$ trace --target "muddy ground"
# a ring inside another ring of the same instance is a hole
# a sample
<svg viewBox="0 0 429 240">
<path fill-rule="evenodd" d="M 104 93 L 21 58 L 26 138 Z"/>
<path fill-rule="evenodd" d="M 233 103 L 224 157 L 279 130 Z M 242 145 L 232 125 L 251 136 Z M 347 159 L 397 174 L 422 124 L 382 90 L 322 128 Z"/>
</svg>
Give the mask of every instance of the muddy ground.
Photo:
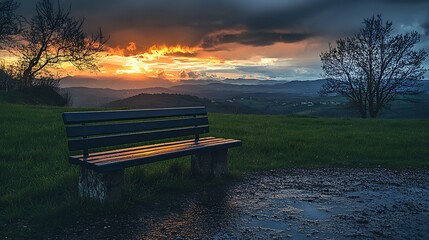
<svg viewBox="0 0 429 240">
<path fill-rule="evenodd" d="M 118 216 L 107 219 L 96 219 L 90 222 L 74 224 L 53 238 L 64 239 L 429 239 L 429 171 L 395 171 L 383 169 L 336 169 L 328 168 L 308 170 L 301 169 L 269 171 L 250 175 L 242 181 L 215 189 L 209 189 L 180 198 L 166 204 L 148 208 L 143 206 L 130 215 Z"/>
</svg>

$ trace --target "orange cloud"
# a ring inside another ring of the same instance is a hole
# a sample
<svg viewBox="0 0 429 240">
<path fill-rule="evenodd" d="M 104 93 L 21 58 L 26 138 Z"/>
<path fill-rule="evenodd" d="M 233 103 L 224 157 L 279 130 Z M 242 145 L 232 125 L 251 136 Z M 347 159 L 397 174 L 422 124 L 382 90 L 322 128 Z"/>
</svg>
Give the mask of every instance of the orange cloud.
<svg viewBox="0 0 429 240">
<path fill-rule="evenodd" d="M 131 52 L 136 50 L 137 48 L 137 46 L 135 42 L 129 42 L 127 48 L 126 46 L 126 50 Z"/>
<path fill-rule="evenodd" d="M 161 78 L 171 80 L 217 78 L 221 79 L 226 78 L 253 78 L 264 79 L 275 78 L 281 74 L 278 72 L 286 72 L 290 68 L 296 69 L 299 64 L 293 57 L 299 55 L 303 58 L 307 58 L 311 60 L 312 55 L 308 54 L 321 46 L 307 40 L 297 43 L 278 43 L 268 46 L 245 46 L 235 43 L 222 44 L 216 51 L 208 51 L 198 46 L 194 47 L 181 45 L 153 45 L 144 52 L 140 51 L 137 45 L 134 41 L 130 41 L 127 46 L 123 48 L 117 47 L 108 49 L 107 53 L 100 57 L 101 74 L 105 76 L 120 76 L 122 78 L 132 78 L 137 80 L 151 78 Z"/>
<path fill-rule="evenodd" d="M 166 45 L 159 46 L 155 45 L 151 47 L 150 46 L 149 50 L 144 53 L 137 55 L 138 58 L 145 61 L 152 61 L 157 60 L 164 56 L 169 55 L 173 55 L 178 53 L 183 54 L 188 54 L 190 55 L 195 54 L 202 49 L 198 47 L 180 46 L 182 45 L 170 46 L 164 46 Z"/>
</svg>

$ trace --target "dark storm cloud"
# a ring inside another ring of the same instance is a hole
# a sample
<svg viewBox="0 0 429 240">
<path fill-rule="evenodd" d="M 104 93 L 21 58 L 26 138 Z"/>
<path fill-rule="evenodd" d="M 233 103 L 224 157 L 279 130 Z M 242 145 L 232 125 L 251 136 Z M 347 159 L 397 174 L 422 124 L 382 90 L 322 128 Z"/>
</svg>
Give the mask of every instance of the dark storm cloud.
<svg viewBox="0 0 429 240">
<path fill-rule="evenodd" d="M 332 8 L 335 5 L 341 5 L 342 0 L 328 0 L 326 1 L 312 1 L 308 4 L 300 4 L 289 6 L 286 8 L 279 8 L 261 12 L 261 13 L 250 16 L 246 19 L 246 26 L 251 29 L 257 29 L 255 30 L 266 29 L 276 29 L 293 28 L 301 26 L 305 24 L 306 19 L 308 19 L 324 10 Z"/>
<path fill-rule="evenodd" d="M 287 33 L 265 32 L 243 32 L 245 33 L 229 34 L 215 34 L 207 36 L 203 39 L 201 47 L 206 48 L 211 48 L 216 46 L 220 44 L 231 43 L 239 43 L 245 45 L 258 46 L 262 46 L 271 45 L 278 42 L 290 43 L 297 42 L 301 41 L 310 37 L 310 34 L 296 33 Z"/>
<path fill-rule="evenodd" d="M 424 3 L 428 1 L 426 0 L 384 0 L 384 2 L 388 3 L 392 3 L 407 4 L 413 4 Z"/>
<path fill-rule="evenodd" d="M 224 43 L 235 42 L 246 45 L 259 46 L 272 44 L 276 42 L 294 42 L 304 40 L 311 36 L 319 36 L 330 40 L 356 31 L 361 25 L 363 18 L 381 13 L 384 19 L 392 20 L 395 26 L 402 24 L 411 25 L 415 22 L 428 32 L 428 21 L 424 22 L 429 8 L 429 0 L 383 0 L 379 1 L 363 0 L 359 1 L 351 0 L 291 0 L 287 1 L 275 0 L 219 0 L 213 1 L 191 0 L 120 0 L 59 0 L 63 5 L 67 6 L 71 3 L 73 15 L 86 18 L 86 26 L 90 32 L 100 27 L 111 36 L 109 45 L 125 47 L 129 41 L 135 41 L 139 49 L 148 47 L 154 44 L 161 44 L 174 45 L 179 44 L 195 46 L 202 42 L 211 48 L 216 42 L 210 41 L 213 34 L 226 30 L 240 30 L 241 34 L 223 34 L 218 40 L 219 44 Z M 21 10 L 24 15 L 29 16 L 33 15 L 35 2 L 21 0 Z"/>
<path fill-rule="evenodd" d="M 422 24 L 423 25 L 421 25 L 425 32 L 425 35 L 428 36 L 429 36 L 429 12 L 426 19 Z"/>
</svg>

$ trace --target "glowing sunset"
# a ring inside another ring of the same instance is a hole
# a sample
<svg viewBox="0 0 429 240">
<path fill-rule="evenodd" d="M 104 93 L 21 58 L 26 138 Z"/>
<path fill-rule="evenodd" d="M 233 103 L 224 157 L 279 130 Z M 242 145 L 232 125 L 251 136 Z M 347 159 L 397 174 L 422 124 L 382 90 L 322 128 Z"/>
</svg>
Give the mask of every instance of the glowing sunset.
<svg viewBox="0 0 429 240">
<path fill-rule="evenodd" d="M 187 0 L 178 2 L 166 1 L 124 1 L 90 2 L 78 0 L 72 2 L 73 15 L 85 18 L 85 28 L 91 33 L 100 28 L 109 39 L 104 53 L 100 54 L 99 62 L 100 72 L 96 73 L 77 71 L 67 68 L 67 75 L 78 75 L 100 77 L 122 77 L 128 79 L 162 78 L 175 81 L 186 79 L 263 79 L 286 80 L 313 80 L 321 77 L 319 53 L 338 37 L 347 35 L 351 29 L 357 28 L 368 13 L 352 10 L 364 6 L 373 11 L 370 15 L 383 11 L 383 16 L 398 23 L 395 32 L 410 30 L 419 31 L 424 37 L 421 45 L 427 45 L 428 17 L 424 1 L 388 1 L 359 3 L 350 1 L 242 1 L 196 2 Z M 25 15 L 30 15 L 34 6 L 33 1 L 23 1 L 19 10 Z M 414 13 L 411 16 L 398 13 L 405 6 Z"/>
<path fill-rule="evenodd" d="M 363 18 L 369 13 L 354 11 L 348 12 L 343 9 L 355 9 L 364 5 L 376 13 L 383 11 L 385 17 L 395 21 L 399 27 L 394 31 L 416 30 L 425 36 L 421 45 L 427 45 L 428 19 L 424 1 L 396 1 L 392 4 L 388 1 L 359 3 L 348 1 L 337 2 L 333 1 L 227 1 L 216 2 L 206 1 L 201 2 L 187 1 L 174 2 L 168 1 L 123 1 L 119 2 L 85 1 L 78 0 L 71 4 L 75 17 L 85 17 L 85 28 L 92 33 L 100 27 L 109 38 L 104 53 L 100 54 L 99 62 L 100 72 L 96 73 L 82 72 L 67 68 L 67 74 L 98 77 L 116 77 L 130 79 L 162 78 L 175 81 L 186 79 L 260 79 L 283 80 L 310 80 L 320 78 L 321 73 L 319 55 L 322 50 L 327 49 L 327 42 L 334 42 L 337 37 L 345 35 L 358 26 Z M 21 2 L 20 10 L 25 15 L 31 13 L 35 3 L 31 1 Z M 414 13 L 412 17 L 397 13 L 404 6 Z M 338 23 L 337 18 L 343 18 Z M 67 5 L 67 1 L 60 1 Z"/>
</svg>

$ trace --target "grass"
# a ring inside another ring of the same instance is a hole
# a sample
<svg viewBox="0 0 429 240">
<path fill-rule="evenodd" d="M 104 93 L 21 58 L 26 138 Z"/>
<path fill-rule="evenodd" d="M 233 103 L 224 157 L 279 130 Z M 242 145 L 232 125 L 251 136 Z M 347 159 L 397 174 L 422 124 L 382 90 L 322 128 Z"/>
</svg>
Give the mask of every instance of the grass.
<svg viewBox="0 0 429 240">
<path fill-rule="evenodd" d="M 203 182 L 190 176 L 190 162 L 188 158 L 183 158 L 127 169 L 126 174 L 126 200 L 121 204 L 113 206 L 103 206 L 81 201 L 77 197 L 77 167 L 68 163 L 67 159 L 68 153 L 64 128 L 60 113 L 71 109 L 57 107 L 31 106 L 0 103 L 0 238 L 10 237 L 27 238 L 42 238 L 48 234 L 80 219 L 90 219 L 96 216 L 105 216 L 131 210 L 138 204 L 151 204 L 196 190 L 224 183 L 241 176 L 246 172 L 282 168 L 335 167 L 384 167 L 400 169 L 407 168 L 427 168 L 429 164 L 429 120 L 383 120 L 333 119 L 302 117 L 217 114 L 210 114 L 211 135 L 219 137 L 229 137 L 243 140 L 243 146 L 229 150 L 230 160 L 228 164 L 231 176 L 227 178 Z"/>
<path fill-rule="evenodd" d="M 3 102 L 15 104 L 20 104 L 41 105 L 60 106 L 64 106 L 67 104 L 67 100 L 64 98 L 53 89 L 48 87 L 39 86 L 37 87 L 33 87 L 30 91 L 29 89 L 23 90 L 11 90 L 7 92 L 3 90 L 0 90 L 0 102 Z"/>
</svg>

